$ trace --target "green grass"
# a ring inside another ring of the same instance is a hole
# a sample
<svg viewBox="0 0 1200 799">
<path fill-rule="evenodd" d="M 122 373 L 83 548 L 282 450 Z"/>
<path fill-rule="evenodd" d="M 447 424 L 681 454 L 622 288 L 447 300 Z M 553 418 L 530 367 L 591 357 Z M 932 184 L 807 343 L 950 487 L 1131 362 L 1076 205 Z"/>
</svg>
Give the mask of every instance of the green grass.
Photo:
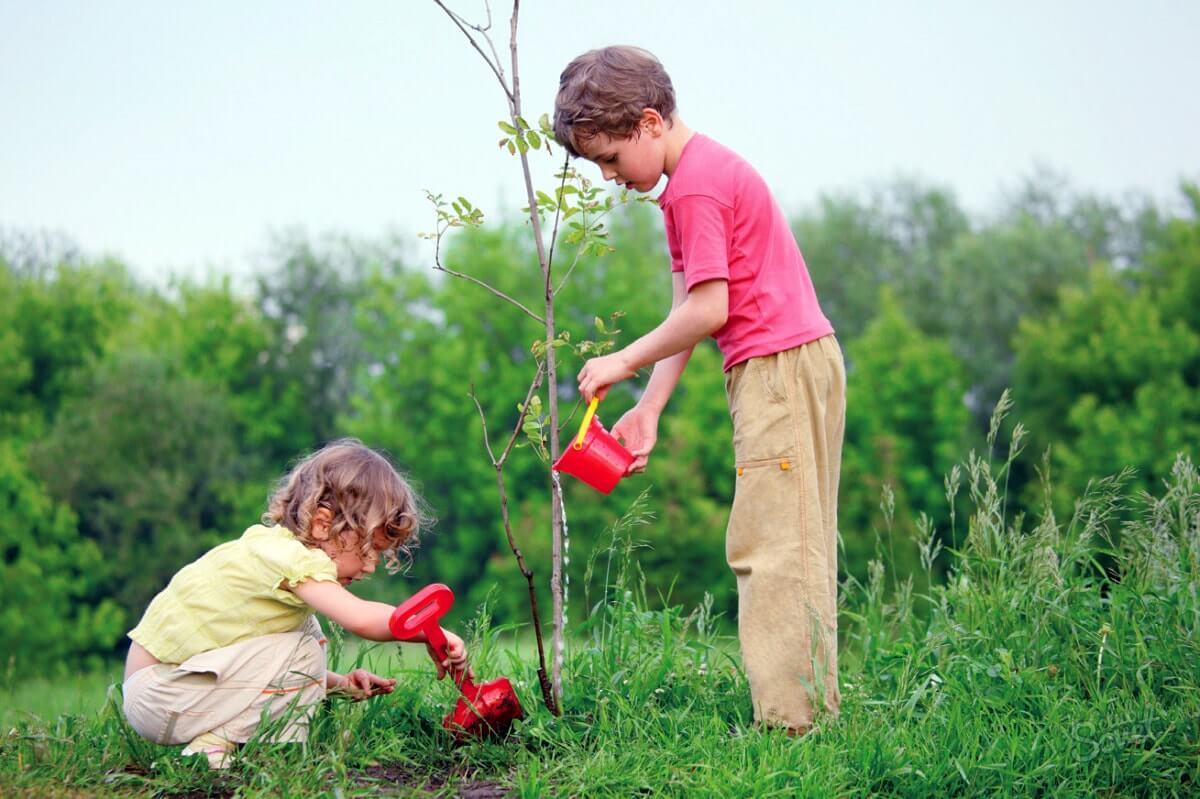
<svg viewBox="0 0 1200 799">
<path fill-rule="evenodd" d="M 844 585 L 841 623 L 843 707 L 840 719 L 821 719 L 819 733 L 798 739 L 752 727 L 748 690 L 736 657 L 705 608 L 649 610 L 632 555 L 631 528 L 647 519 L 640 505 L 614 527 L 613 546 L 591 564 L 592 586 L 609 586 L 589 623 L 575 627 L 566 667 L 565 714 L 552 718 L 536 698 L 534 667 L 505 643 L 513 631 L 492 629 L 483 610 L 472 631 L 475 668 L 482 679 L 505 674 L 514 679 L 529 714 L 505 741 L 452 745 L 439 726 L 454 697 L 449 684 L 435 684 L 420 649 L 393 663 L 394 647 L 334 647 L 335 668 L 369 663 L 401 679 L 395 695 L 364 703 L 333 702 L 323 707 L 306 746 L 249 745 L 230 773 L 214 773 L 177 755 L 178 748 L 151 746 L 128 731 L 114 706 L 54 717 L 60 706 L 40 704 L 42 721 L 7 715 L 0 747 L 0 795 L 263 796 L 640 796 L 718 797 L 869 796 L 1190 796 L 1200 780 L 1200 599 L 1200 478 L 1191 463 L 1179 462 L 1172 481 L 1157 498 L 1125 498 L 1120 476 L 1093 484 L 1071 520 L 1004 518 L 1002 485 L 1009 464 L 970 458 L 957 476 L 970 509 L 962 551 L 938 553 L 932 538 L 917 543 L 927 574 L 915 581 L 874 562 L 868 580 Z M 912 589 L 933 577 L 939 564 L 949 565 L 948 577 L 923 595 Z M 1108 578 L 1101 562 L 1120 565 L 1119 582 Z M 8 697 L 9 704 L 34 698 L 37 689 Z"/>
<path fill-rule="evenodd" d="M 120 680 L 122 670 L 114 665 L 110 670 L 73 675 L 70 679 L 38 679 L 23 681 L 5 689 L 0 688 L 0 730 L 8 730 L 19 723 L 52 719 L 64 714 L 81 715 L 94 715 L 99 713 L 105 705 L 108 686 Z"/>
</svg>

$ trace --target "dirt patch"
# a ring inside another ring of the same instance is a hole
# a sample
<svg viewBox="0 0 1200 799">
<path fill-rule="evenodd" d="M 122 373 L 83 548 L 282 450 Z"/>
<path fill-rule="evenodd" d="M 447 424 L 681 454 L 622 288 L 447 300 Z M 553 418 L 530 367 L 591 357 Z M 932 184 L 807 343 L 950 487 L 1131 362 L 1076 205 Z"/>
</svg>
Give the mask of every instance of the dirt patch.
<svg viewBox="0 0 1200 799">
<path fill-rule="evenodd" d="M 404 768 L 396 766 L 378 765 L 363 769 L 358 772 L 360 784 L 379 784 L 400 785 L 423 790 L 431 794 L 437 793 L 444 794 L 448 786 L 455 792 L 451 795 L 464 799 L 506 799 L 513 795 L 502 784 L 493 780 L 475 779 L 471 773 L 425 776 L 419 776 Z"/>
</svg>

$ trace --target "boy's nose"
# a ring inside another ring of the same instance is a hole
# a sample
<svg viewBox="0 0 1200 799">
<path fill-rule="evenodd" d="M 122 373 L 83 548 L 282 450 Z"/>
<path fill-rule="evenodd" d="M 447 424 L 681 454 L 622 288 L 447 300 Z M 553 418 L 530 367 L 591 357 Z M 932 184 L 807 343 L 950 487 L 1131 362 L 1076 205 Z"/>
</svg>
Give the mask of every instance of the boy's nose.
<svg viewBox="0 0 1200 799">
<path fill-rule="evenodd" d="M 603 179 L 607 181 L 615 178 L 617 174 L 615 170 L 610 168 L 602 167 L 602 173 Z"/>
</svg>

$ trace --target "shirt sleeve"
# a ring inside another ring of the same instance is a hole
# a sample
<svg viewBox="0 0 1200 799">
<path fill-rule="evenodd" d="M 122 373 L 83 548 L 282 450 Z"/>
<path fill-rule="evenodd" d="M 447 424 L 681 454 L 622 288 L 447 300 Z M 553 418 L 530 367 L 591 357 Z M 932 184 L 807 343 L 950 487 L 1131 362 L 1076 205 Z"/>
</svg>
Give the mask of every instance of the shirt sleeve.
<svg viewBox="0 0 1200 799">
<path fill-rule="evenodd" d="M 337 582 L 336 567 L 331 559 L 322 551 L 308 548 L 298 541 L 282 539 L 266 539 L 255 542 L 252 551 L 262 564 L 262 570 L 268 577 L 269 585 L 274 589 L 285 583 L 290 586 L 294 586 L 309 579 Z"/>
<path fill-rule="evenodd" d="M 691 290 L 696 284 L 713 279 L 729 280 L 729 252 L 731 221 L 731 210 L 710 196 L 697 194 L 675 198 L 671 205 L 672 226 L 679 249 L 679 255 L 687 289 Z"/>
</svg>

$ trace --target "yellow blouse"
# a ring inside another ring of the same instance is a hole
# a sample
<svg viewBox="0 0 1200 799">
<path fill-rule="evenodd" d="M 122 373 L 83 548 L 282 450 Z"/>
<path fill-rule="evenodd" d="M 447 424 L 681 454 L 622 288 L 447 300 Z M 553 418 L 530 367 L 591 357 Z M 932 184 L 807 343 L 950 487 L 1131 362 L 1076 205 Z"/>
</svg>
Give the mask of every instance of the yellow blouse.
<svg viewBox="0 0 1200 799">
<path fill-rule="evenodd" d="M 336 565 L 321 549 L 309 549 L 284 527 L 255 525 L 247 529 L 241 538 L 217 546 L 176 573 L 166 588 L 153 599 L 137 626 L 128 635 L 163 663 L 180 663 L 198 653 L 234 644 L 248 638 L 297 630 L 314 611 L 300 599 L 280 585 L 295 585 L 307 579 L 337 581 Z"/>
</svg>

